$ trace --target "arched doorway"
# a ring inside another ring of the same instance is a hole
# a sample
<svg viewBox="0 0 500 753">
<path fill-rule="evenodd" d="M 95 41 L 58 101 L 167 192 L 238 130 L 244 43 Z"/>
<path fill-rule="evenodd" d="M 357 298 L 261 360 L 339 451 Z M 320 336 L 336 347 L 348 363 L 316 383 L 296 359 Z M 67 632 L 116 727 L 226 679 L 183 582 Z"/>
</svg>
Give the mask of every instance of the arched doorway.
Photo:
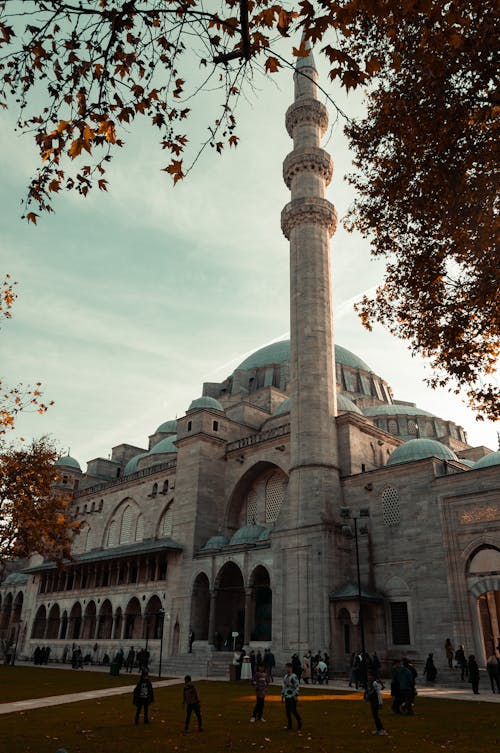
<svg viewBox="0 0 500 753">
<path fill-rule="evenodd" d="M 144 618 L 144 627 L 145 631 L 144 638 L 153 640 L 160 639 L 164 614 L 159 596 L 154 595 L 148 602 L 146 606 Z"/>
<path fill-rule="evenodd" d="M 102 604 L 99 612 L 97 632 L 97 639 L 105 639 L 103 640 L 111 639 L 113 621 L 112 606 L 110 601 L 107 598 Z"/>
<path fill-rule="evenodd" d="M 32 633 L 31 637 L 34 639 L 43 639 L 45 635 L 46 625 L 47 620 L 46 613 L 46 609 L 44 605 L 41 605 L 37 611 L 33 624 Z"/>
<path fill-rule="evenodd" d="M 500 550 L 493 546 L 485 546 L 476 551 L 469 561 L 468 570 L 468 576 L 475 581 L 472 586 L 471 593 L 476 600 L 477 618 L 480 635 L 480 639 L 485 659 L 495 653 L 500 635 Z"/>
<path fill-rule="evenodd" d="M 86 607 L 83 621 L 82 638 L 90 639 L 94 639 L 95 635 L 96 627 L 96 606 L 94 601 L 90 601 Z"/>
<path fill-rule="evenodd" d="M 75 640 L 79 639 L 81 631 L 82 623 L 82 611 L 80 603 L 76 602 L 73 606 L 70 613 L 69 621 L 68 638 Z"/>
<path fill-rule="evenodd" d="M 123 619 L 123 615 L 122 610 L 119 606 L 115 613 L 114 627 L 113 636 L 114 639 L 121 639 L 122 637 Z"/>
<path fill-rule="evenodd" d="M 252 614 L 253 620 L 250 628 L 252 641 L 272 641 L 272 592 L 270 586 L 270 579 L 269 574 L 266 568 L 262 566 L 258 566 L 252 573 L 250 584 L 252 591 Z"/>
<path fill-rule="evenodd" d="M 68 626 L 68 618 L 67 611 L 64 611 L 62 615 L 61 621 L 60 638 L 62 641 L 66 638 Z"/>
<path fill-rule="evenodd" d="M 12 607 L 13 601 L 13 597 L 12 593 L 8 593 L 4 600 L 4 601 L 0 615 L 0 635 L 6 635 L 10 621 L 11 617 Z"/>
<path fill-rule="evenodd" d="M 128 604 L 125 611 L 124 639 L 140 639 L 143 633 L 143 629 L 140 604 L 137 598 L 133 597 Z"/>
<path fill-rule="evenodd" d="M 200 573 L 196 578 L 193 584 L 191 603 L 191 608 L 190 627 L 194 634 L 195 641 L 204 641 L 208 640 L 209 617 L 210 607 L 210 589 L 208 577 L 205 573 Z"/>
<path fill-rule="evenodd" d="M 245 620 L 245 593 L 243 576 L 239 567 L 234 562 L 228 562 L 221 569 L 216 579 L 215 631 L 222 637 L 225 647 L 232 648 L 233 642 L 232 633 L 237 631 L 236 645 L 240 647 L 243 643 Z"/>
<path fill-rule="evenodd" d="M 46 639 L 57 639 L 59 634 L 60 624 L 60 610 L 58 604 L 53 604 L 49 612 L 48 619 L 46 635 Z"/>
</svg>

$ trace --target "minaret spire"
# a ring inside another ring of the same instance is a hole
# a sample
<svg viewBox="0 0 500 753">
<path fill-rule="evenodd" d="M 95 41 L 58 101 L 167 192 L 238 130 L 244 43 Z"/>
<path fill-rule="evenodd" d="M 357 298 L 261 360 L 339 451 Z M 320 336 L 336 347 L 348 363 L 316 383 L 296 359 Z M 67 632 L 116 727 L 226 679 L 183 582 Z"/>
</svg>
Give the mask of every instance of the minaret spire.
<svg viewBox="0 0 500 753">
<path fill-rule="evenodd" d="M 319 146 L 328 124 L 327 108 L 318 100 L 317 72 L 311 51 L 308 56 L 299 58 L 294 76 L 295 101 L 286 113 L 286 126 L 295 148 L 285 159 L 283 169 L 284 180 L 291 191 L 291 200 L 282 213 L 282 230 L 290 242 L 291 337 L 291 459 L 290 493 L 293 497 L 291 511 L 294 525 L 314 523 L 332 518 L 332 510 L 340 489 L 335 421 L 336 407 L 330 259 L 330 238 L 336 229 L 337 219 L 334 207 L 325 197 L 325 189 L 332 177 L 333 165 L 330 155 Z M 296 485 L 294 475 L 300 478 Z"/>
</svg>

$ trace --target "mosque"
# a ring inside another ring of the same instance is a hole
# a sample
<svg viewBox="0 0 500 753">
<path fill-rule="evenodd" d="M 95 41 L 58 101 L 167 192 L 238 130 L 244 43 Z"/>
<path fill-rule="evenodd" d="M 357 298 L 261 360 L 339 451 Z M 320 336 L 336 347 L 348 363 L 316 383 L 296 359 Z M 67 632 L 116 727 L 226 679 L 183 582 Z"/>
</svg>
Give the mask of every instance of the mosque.
<svg viewBox="0 0 500 753">
<path fill-rule="evenodd" d="M 431 650 L 442 656 L 446 637 L 484 662 L 500 636 L 500 452 L 469 445 L 462 427 L 395 398 L 389 384 L 354 353 L 334 343 L 329 244 L 336 227 L 336 212 L 324 193 L 332 175 L 332 157 L 319 146 L 328 122 L 327 108 L 318 100 L 316 67 L 311 54 L 297 63 L 294 101 L 286 113 L 286 127 L 294 146 L 284 162 L 283 175 L 292 197 L 281 215 L 282 230 L 290 243 L 291 337 L 253 352 L 222 383 L 206 383 L 181 417 L 161 423 L 142 448 L 123 443 L 113 448 L 109 459 L 90 459 L 85 472 L 72 456 L 59 458 L 60 487 L 73 493 L 74 512 L 83 525 L 74 545 L 74 559 L 62 569 L 36 555 L 0 583 L 0 636 L 15 642 L 17 658 L 30 658 L 38 645 L 51 646 L 51 659 L 64 659 L 75 643 L 95 661 L 132 646 L 149 650 L 154 673 L 163 660 L 164 671 L 227 671 L 228 653 L 233 646 L 258 649 L 271 648 L 279 664 L 296 652 L 329 651 L 334 669 L 343 671 L 351 653 L 363 647 L 387 660 L 405 655 L 420 663 Z"/>
</svg>

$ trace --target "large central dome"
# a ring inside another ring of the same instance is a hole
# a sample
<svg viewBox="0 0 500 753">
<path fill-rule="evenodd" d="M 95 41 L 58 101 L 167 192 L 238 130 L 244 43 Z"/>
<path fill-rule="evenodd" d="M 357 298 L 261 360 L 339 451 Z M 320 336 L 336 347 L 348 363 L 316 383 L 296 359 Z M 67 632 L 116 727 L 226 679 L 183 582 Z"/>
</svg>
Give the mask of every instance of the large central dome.
<svg viewBox="0 0 500 753">
<path fill-rule="evenodd" d="M 262 347 L 249 356 L 238 366 L 238 370 L 248 370 L 274 364 L 279 364 L 290 360 L 290 340 L 287 339 Z M 373 373 L 373 370 L 360 358 L 348 350 L 339 345 L 335 345 L 335 361 L 340 364 L 365 371 Z"/>
</svg>

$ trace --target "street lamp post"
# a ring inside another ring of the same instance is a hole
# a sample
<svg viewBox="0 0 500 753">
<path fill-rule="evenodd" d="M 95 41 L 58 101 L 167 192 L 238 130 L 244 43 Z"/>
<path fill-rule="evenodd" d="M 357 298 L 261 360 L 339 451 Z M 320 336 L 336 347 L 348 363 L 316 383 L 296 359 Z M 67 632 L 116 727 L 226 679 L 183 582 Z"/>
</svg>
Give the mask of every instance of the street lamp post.
<svg viewBox="0 0 500 753">
<path fill-rule="evenodd" d="M 363 605 L 361 583 L 358 535 L 358 518 L 369 518 L 369 508 L 361 508 L 358 515 L 352 515 L 350 509 L 346 507 L 341 507 L 341 516 L 345 519 L 353 520 L 354 524 L 354 532 L 356 559 L 357 581 L 359 609 L 359 620 L 361 645 L 363 660 L 365 655 L 365 641 L 364 622 Z M 352 531 L 349 525 L 345 525 L 342 530 L 343 534 L 352 538 Z M 364 533 L 367 531 L 360 528 L 360 533 Z"/>
<path fill-rule="evenodd" d="M 157 614 L 161 616 L 160 633 L 160 650 L 159 661 L 158 678 L 160 681 L 161 677 L 162 662 L 163 642 L 164 623 L 165 615 L 165 609 L 159 609 Z"/>
</svg>

